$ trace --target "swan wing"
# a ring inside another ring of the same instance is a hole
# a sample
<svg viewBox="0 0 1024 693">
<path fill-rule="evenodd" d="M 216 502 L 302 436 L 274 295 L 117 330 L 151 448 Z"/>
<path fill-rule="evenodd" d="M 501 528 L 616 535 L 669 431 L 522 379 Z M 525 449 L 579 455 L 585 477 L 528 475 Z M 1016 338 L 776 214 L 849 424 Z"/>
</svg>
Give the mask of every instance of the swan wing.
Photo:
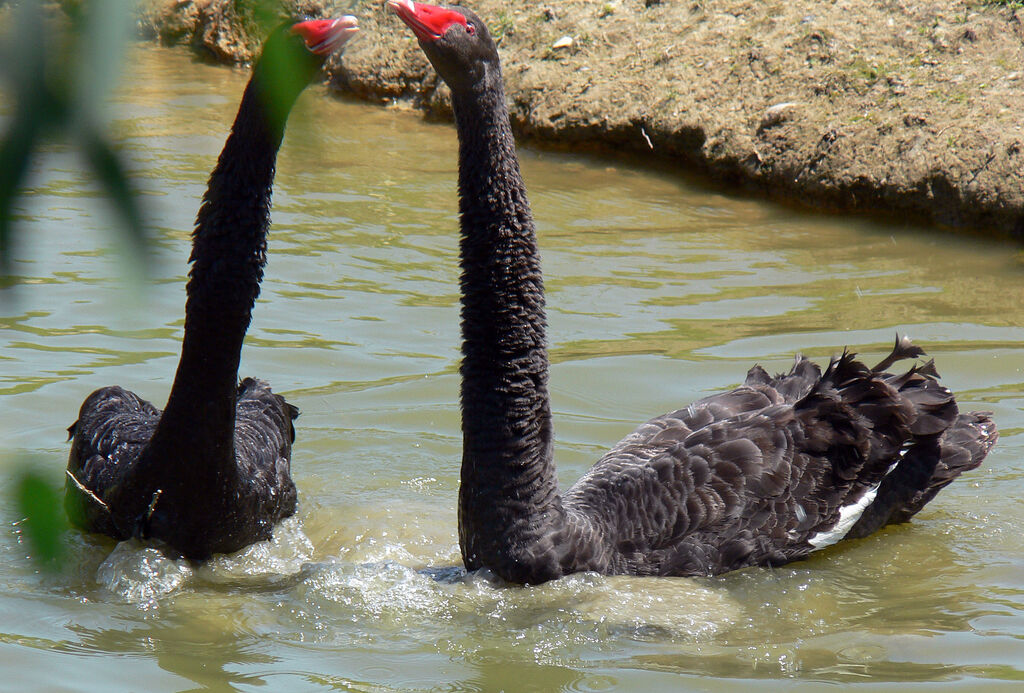
<svg viewBox="0 0 1024 693">
<path fill-rule="evenodd" d="M 67 470 L 65 505 L 72 523 L 88 531 L 99 532 L 123 539 L 128 537 L 116 528 L 104 501 L 109 491 L 124 479 L 153 435 L 161 413 L 158 409 L 135 394 L 118 386 L 100 388 L 90 394 L 81 406 L 78 418 L 68 429 L 71 445 Z"/>
<path fill-rule="evenodd" d="M 272 392 L 268 383 L 247 377 L 239 386 L 234 442 L 239 475 L 244 491 L 238 501 L 250 506 L 245 513 L 260 520 L 265 538 L 269 538 L 275 522 L 294 514 L 297 502 L 297 492 L 290 475 L 291 448 L 295 438 L 293 421 L 298 415 L 298 409 L 287 403 L 283 397 Z"/>
<path fill-rule="evenodd" d="M 937 382 L 928 365 L 897 375 L 872 371 L 848 354 L 833 360 L 824 374 L 800 357 L 789 374 L 771 377 L 755 367 L 743 386 L 643 424 L 606 454 L 565 496 L 566 511 L 602 539 L 604 570 L 639 574 L 712 575 L 751 565 L 775 565 L 797 559 L 849 536 L 864 536 L 886 523 L 906 520 L 958 474 L 977 465 L 995 442 L 995 428 L 986 414 L 959 416 L 951 393 Z"/>
</svg>

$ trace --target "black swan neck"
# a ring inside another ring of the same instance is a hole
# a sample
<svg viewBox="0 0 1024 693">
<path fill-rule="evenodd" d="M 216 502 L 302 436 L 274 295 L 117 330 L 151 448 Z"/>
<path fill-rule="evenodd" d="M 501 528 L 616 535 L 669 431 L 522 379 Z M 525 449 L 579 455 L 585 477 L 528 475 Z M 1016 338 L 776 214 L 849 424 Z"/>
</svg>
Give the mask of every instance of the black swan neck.
<svg viewBox="0 0 1024 693">
<path fill-rule="evenodd" d="M 463 352 L 461 397 L 464 443 L 459 508 L 460 542 L 468 569 L 509 563 L 508 547 L 530 545 L 531 535 L 540 536 L 563 518 L 553 463 L 551 412 L 547 387 L 548 369 L 545 329 L 544 290 L 534 224 L 519 166 L 499 74 L 499 86 L 452 95 L 459 141 L 459 182 Z"/>
<path fill-rule="evenodd" d="M 202 452 L 177 457 L 174 466 L 180 476 L 182 465 L 191 460 L 210 474 L 233 468 L 233 443 L 239 363 L 242 345 L 258 293 L 266 258 L 266 238 L 270 220 L 271 195 L 277 154 L 283 134 L 285 110 L 279 100 L 273 109 L 261 88 L 257 70 L 246 88 L 230 134 L 209 179 L 194 229 L 181 358 L 166 408 L 148 449 L 150 453 L 175 455 L 180 441 L 187 441 L 190 450 Z"/>
</svg>

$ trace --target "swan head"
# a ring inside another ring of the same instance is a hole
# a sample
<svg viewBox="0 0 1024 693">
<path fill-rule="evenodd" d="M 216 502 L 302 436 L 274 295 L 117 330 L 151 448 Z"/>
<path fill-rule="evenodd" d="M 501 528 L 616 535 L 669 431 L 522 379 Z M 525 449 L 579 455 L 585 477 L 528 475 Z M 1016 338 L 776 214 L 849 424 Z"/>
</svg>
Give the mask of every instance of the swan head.
<svg viewBox="0 0 1024 693">
<path fill-rule="evenodd" d="M 273 85 L 274 89 L 296 88 L 300 91 L 312 80 L 331 54 L 340 49 L 359 31 L 356 17 L 345 16 L 340 18 L 289 20 L 276 27 L 265 40 L 259 57 L 254 67 L 254 72 Z"/>
<path fill-rule="evenodd" d="M 310 19 L 286 21 L 275 28 L 265 40 L 259 57 L 254 65 L 252 81 L 262 101 L 263 107 L 275 130 L 282 130 L 288 114 L 299 95 L 310 83 L 320 70 L 330 55 L 339 49 L 359 31 L 356 17 L 345 16 L 337 19 L 314 20 Z"/>
<path fill-rule="evenodd" d="M 488 77 L 500 79 L 499 59 L 496 46 L 485 24 L 472 10 L 458 6 L 438 6 L 406 0 L 387 0 L 387 5 L 415 34 L 422 49 L 439 75 L 454 92 L 468 90 L 488 84 Z"/>
</svg>

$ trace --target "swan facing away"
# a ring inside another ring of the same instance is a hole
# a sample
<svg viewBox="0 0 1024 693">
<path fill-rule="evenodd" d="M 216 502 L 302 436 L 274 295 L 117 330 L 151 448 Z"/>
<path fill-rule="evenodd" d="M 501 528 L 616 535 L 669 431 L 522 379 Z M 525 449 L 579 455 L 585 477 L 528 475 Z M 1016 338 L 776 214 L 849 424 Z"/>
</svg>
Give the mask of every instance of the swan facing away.
<svg viewBox="0 0 1024 693">
<path fill-rule="evenodd" d="M 242 97 L 234 125 L 209 180 L 194 229 L 183 344 L 175 380 L 164 412 L 119 386 L 95 390 L 82 404 L 77 421 L 69 428 L 72 443 L 67 470 L 65 504 L 73 525 L 122 540 L 131 537 L 160 539 L 188 558 L 203 559 L 214 553 L 229 552 L 270 537 L 274 524 L 295 512 L 297 491 L 289 475 L 296 409 L 261 381 L 249 378 L 237 382 L 241 348 L 262 279 L 276 158 L 291 107 L 328 57 L 358 31 L 355 18 L 287 22 L 273 31 L 265 42 Z"/>
<path fill-rule="evenodd" d="M 463 351 L 461 400 L 464 442 L 458 507 L 460 544 L 466 569 L 488 568 L 509 582 L 535 584 L 577 571 L 641 575 L 713 575 L 753 565 L 780 565 L 847 538 L 866 536 L 886 524 L 907 521 L 959 474 L 978 466 L 999 437 L 988 413 L 959 414 L 952 392 L 941 385 L 931 361 L 897 374 L 886 372 L 897 361 L 924 355 L 908 338 L 898 339 L 890 356 L 871 369 L 846 352 L 823 370 L 801 356 L 788 374 L 772 377 L 755 365 L 740 388 L 697 401 L 686 408 L 649 420 L 619 442 L 567 491 L 559 493 L 553 461 L 543 285 L 533 221 L 511 133 L 498 53 L 483 21 L 469 9 L 390 0 L 387 5 L 411 28 L 432 65 L 450 87 L 459 143 L 459 192 Z"/>
</svg>

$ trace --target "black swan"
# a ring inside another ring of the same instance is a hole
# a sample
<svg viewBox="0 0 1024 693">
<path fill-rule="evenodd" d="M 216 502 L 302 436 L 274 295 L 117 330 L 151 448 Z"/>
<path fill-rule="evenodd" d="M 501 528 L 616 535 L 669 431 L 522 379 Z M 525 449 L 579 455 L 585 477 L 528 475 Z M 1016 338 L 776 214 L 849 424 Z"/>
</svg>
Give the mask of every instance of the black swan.
<svg viewBox="0 0 1024 693">
<path fill-rule="evenodd" d="M 83 402 L 78 419 L 69 429 L 72 443 L 67 472 L 65 504 L 73 525 L 120 539 L 134 537 L 159 539 L 189 559 L 204 559 L 215 553 L 229 553 L 271 536 L 273 525 L 296 511 L 296 489 L 290 477 L 290 458 L 297 410 L 260 380 L 248 378 L 238 383 L 240 352 L 263 274 L 276 158 L 291 107 L 330 55 L 357 32 L 356 18 L 347 16 L 340 19 L 287 22 L 271 32 L 252 71 L 229 137 L 211 174 L 194 229 L 183 344 L 175 379 L 164 412 L 117 385 L 96 390 Z"/>
<path fill-rule="evenodd" d="M 487 568 L 508 582 L 535 584 L 577 571 L 640 575 L 710 576 L 752 565 L 779 566 L 846 538 L 865 536 L 887 524 L 906 521 L 960 473 L 978 466 L 998 437 L 988 413 L 959 414 L 952 394 L 940 384 L 931 361 L 898 375 L 885 372 L 895 361 L 924 354 L 906 338 L 898 339 L 891 355 L 872 369 L 845 353 L 824 370 L 800 356 L 789 374 L 772 377 L 755 365 L 742 386 L 648 421 L 619 442 L 564 494 L 559 494 L 553 460 L 543 286 L 533 221 L 511 133 L 498 54 L 485 24 L 469 9 L 389 0 L 388 5 L 413 30 L 425 54 L 451 90 L 458 137 L 463 352 L 461 401 L 464 439 L 459 498 L 459 540 L 466 569 Z"/>
</svg>

